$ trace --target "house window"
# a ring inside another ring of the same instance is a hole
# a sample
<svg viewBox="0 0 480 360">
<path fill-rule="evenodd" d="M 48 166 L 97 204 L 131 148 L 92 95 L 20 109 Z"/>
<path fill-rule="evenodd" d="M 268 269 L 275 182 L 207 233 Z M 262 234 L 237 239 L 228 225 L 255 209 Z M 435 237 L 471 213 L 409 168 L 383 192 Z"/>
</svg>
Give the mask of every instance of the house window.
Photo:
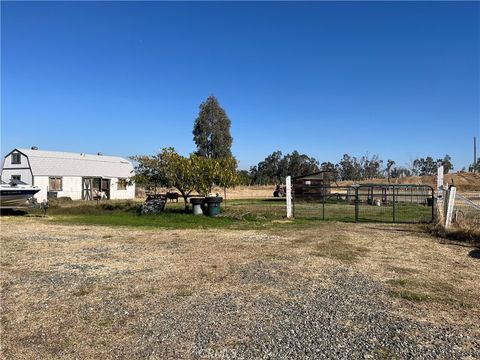
<svg viewBox="0 0 480 360">
<path fill-rule="evenodd" d="M 60 177 L 50 177 L 49 180 L 49 190 L 52 191 L 62 191 L 62 178 Z"/>
<path fill-rule="evenodd" d="M 126 190 L 127 186 L 127 182 L 126 179 L 118 179 L 117 186 L 117 190 Z"/>
<path fill-rule="evenodd" d="M 11 178 L 13 180 L 18 181 L 16 180 L 21 181 L 21 175 L 12 175 Z"/>
<path fill-rule="evenodd" d="M 21 164 L 21 154 L 19 153 L 13 153 L 12 156 L 12 164 Z"/>
</svg>

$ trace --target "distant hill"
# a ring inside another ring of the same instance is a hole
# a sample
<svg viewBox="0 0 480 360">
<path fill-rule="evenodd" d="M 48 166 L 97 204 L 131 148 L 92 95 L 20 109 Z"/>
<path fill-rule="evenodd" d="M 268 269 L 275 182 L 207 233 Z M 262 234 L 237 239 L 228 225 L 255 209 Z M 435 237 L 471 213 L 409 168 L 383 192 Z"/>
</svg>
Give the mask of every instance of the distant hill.
<svg viewBox="0 0 480 360">
<path fill-rule="evenodd" d="M 459 191 L 480 191 L 480 174 L 466 173 L 459 173 L 446 174 L 444 177 L 444 182 L 451 184 L 453 183 Z M 396 179 L 391 179 L 389 183 L 408 184 L 422 184 L 429 185 L 435 188 L 437 179 L 436 176 L 411 176 L 409 177 L 404 177 Z M 387 183 L 387 179 L 371 179 L 356 182 L 352 181 L 342 181 L 338 182 L 338 185 L 350 185 L 354 183 Z"/>
</svg>

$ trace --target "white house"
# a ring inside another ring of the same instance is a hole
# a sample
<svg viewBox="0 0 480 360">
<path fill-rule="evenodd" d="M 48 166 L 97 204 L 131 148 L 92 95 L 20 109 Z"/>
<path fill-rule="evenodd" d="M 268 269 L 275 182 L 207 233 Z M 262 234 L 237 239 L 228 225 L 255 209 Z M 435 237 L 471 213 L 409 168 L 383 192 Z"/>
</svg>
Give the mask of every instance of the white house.
<svg viewBox="0 0 480 360">
<path fill-rule="evenodd" d="M 42 190 L 35 195 L 38 201 L 54 197 L 69 197 L 74 200 L 80 199 L 91 200 L 100 197 L 111 199 L 131 199 L 135 197 L 135 185 L 128 182 L 133 175 L 133 166 L 129 161 L 121 157 L 105 156 L 100 153 L 96 155 L 38 150 L 35 146 L 30 149 L 14 149 L 5 156 L 1 174 L 1 181 L 8 182 L 15 179 L 38 187 Z"/>
</svg>

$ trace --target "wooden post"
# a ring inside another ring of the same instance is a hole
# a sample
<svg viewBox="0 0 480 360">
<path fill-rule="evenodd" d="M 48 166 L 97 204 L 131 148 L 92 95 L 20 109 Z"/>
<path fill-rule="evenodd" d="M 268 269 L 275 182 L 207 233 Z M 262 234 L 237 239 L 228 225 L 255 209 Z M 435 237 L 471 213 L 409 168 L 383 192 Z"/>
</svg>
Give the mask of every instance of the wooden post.
<svg viewBox="0 0 480 360">
<path fill-rule="evenodd" d="M 477 160 L 476 149 L 477 151 L 476 142 L 476 136 L 474 136 L 473 147 L 474 158 L 473 165 L 473 173 L 476 173 L 476 164 Z"/>
<path fill-rule="evenodd" d="M 444 173 L 444 169 L 443 165 L 437 168 L 437 201 L 439 204 L 443 203 L 444 193 L 444 186 L 443 181 Z"/>
<path fill-rule="evenodd" d="M 292 205 L 291 186 L 291 176 L 287 176 L 286 179 L 286 204 L 287 218 L 289 219 L 293 217 L 292 209 Z"/>
<path fill-rule="evenodd" d="M 451 225 L 453 213 L 455 199 L 456 191 L 456 187 L 450 187 L 448 193 L 449 193 L 447 206 L 447 210 L 445 224 L 445 228 L 447 228 L 448 229 Z"/>
</svg>

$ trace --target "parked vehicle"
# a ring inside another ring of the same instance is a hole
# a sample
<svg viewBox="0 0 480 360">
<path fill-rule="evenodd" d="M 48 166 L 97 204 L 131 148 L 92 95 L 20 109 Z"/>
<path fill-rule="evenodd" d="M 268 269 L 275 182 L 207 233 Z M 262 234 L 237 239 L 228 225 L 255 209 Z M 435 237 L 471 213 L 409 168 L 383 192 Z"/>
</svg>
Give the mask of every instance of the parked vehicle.
<svg viewBox="0 0 480 360">
<path fill-rule="evenodd" d="M 29 206 L 33 203 L 32 199 L 34 194 L 40 191 L 40 188 L 30 185 L 18 180 L 13 180 L 8 184 L 2 181 L 0 184 L 0 207 L 3 209 L 9 209 L 25 207 Z"/>
<path fill-rule="evenodd" d="M 276 197 L 285 197 L 286 195 L 286 187 L 279 184 L 277 184 L 274 193 L 273 191 L 273 196 Z"/>
</svg>

